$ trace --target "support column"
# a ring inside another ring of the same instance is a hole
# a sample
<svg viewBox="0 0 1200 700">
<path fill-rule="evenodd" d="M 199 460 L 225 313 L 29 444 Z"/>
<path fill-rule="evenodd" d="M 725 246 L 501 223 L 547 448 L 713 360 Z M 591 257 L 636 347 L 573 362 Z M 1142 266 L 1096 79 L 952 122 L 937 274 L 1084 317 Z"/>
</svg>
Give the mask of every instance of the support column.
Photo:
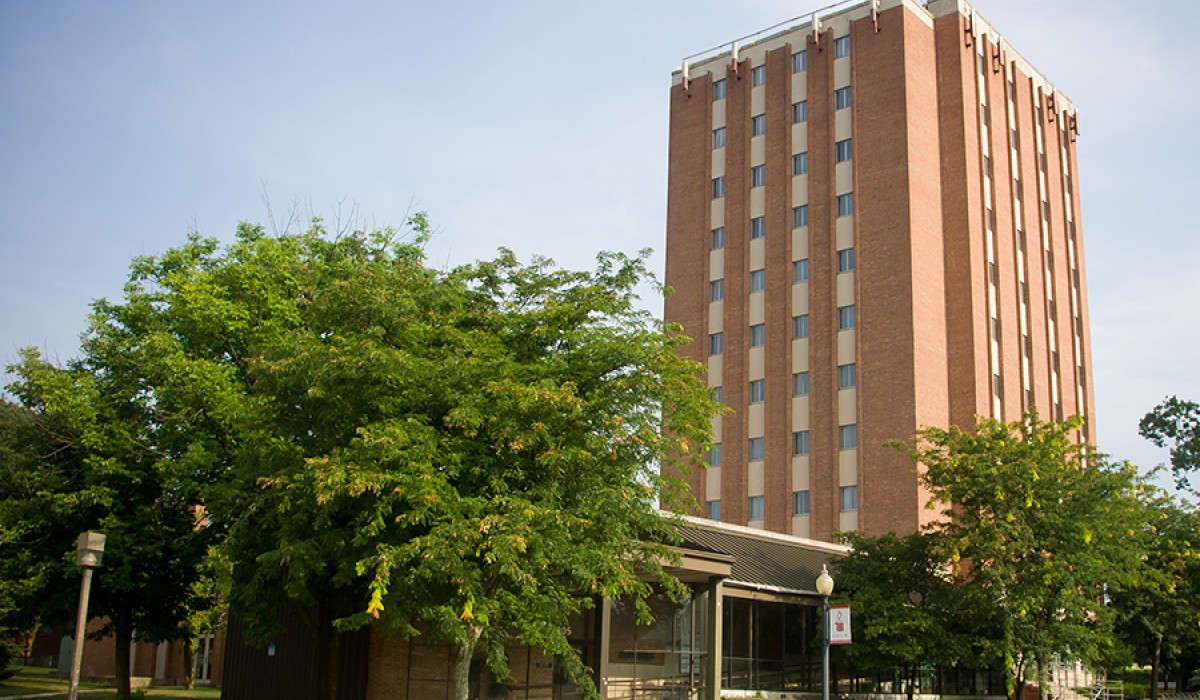
<svg viewBox="0 0 1200 700">
<path fill-rule="evenodd" d="M 708 658 L 706 686 L 703 696 L 707 700 L 720 700 L 721 692 L 723 658 L 722 654 L 723 630 L 723 579 L 715 577 L 711 579 L 709 591 L 708 611 L 708 628 L 706 632 L 706 640 L 708 648 Z"/>
</svg>

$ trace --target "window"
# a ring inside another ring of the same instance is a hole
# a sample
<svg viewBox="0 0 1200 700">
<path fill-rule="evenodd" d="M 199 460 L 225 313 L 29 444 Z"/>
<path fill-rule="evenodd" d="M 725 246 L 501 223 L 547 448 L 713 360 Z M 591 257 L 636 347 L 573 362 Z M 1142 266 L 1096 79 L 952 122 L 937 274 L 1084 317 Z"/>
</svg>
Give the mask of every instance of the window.
<svg viewBox="0 0 1200 700">
<path fill-rule="evenodd" d="M 858 491 L 857 486 L 845 486 L 840 488 L 841 511 L 845 512 L 858 510 Z"/>
<path fill-rule="evenodd" d="M 751 239 L 763 238 L 765 235 L 765 217 L 756 217 L 751 219 L 751 230 L 750 235 Z"/>
<path fill-rule="evenodd" d="M 847 57 L 850 55 L 850 36 L 845 36 L 834 39 L 834 55 L 835 59 Z"/>
<path fill-rule="evenodd" d="M 725 197 L 725 180 L 723 176 L 712 179 L 712 199 L 719 199 Z"/>
<path fill-rule="evenodd" d="M 806 151 L 805 153 L 793 154 L 793 175 L 803 175 L 808 173 L 808 155 Z"/>
<path fill-rule="evenodd" d="M 763 347 L 765 344 L 765 324 L 755 324 L 750 327 L 750 343 L 751 347 Z"/>
<path fill-rule="evenodd" d="M 799 372 L 793 374 L 793 397 L 799 397 L 808 396 L 810 388 L 808 372 Z"/>
<path fill-rule="evenodd" d="M 723 353 L 723 333 L 718 332 L 709 335 L 710 347 L 709 351 L 710 355 L 718 355 Z"/>
<path fill-rule="evenodd" d="M 759 187 L 765 185 L 765 164 L 751 167 L 751 187 Z"/>
<path fill-rule="evenodd" d="M 750 277 L 750 293 L 762 292 L 765 288 L 765 270 L 760 269 L 751 272 Z"/>
<path fill-rule="evenodd" d="M 723 386 L 717 386 L 712 388 L 713 400 L 719 403 L 723 401 Z"/>
<path fill-rule="evenodd" d="M 793 124 L 807 122 L 807 101 L 802 101 L 792 104 L 792 110 Z"/>
<path fill-rule="evenodd" d="M 752 380 L 749 384 L 749 403 L 752 404 L 763 403 L 765 400 L 765 380 L 760 379 L 758 380 Z"/>
<path fill-rule="evenodd" d="M 854 210 L 854 202 L 853 193 L 848 193 L 837 196 L 837 212 L 838 217 L 848 216 L 853 214 Z"/>
<path fill-rule="evenodd" d="M 842 141 L 838 141 L 835 145 L 836 157 L 836 162 L 840 163 L 848 161 L 852 159 L 853 150 L 852 143 L 852 139 L 847 139 Z"/>
<path fill-rule="evenodd" d="M 800 283 L 807 282 L 809 278 L 809 261 L 806 259 L 793 262 L 793 283 Z"/>
<path fill-rule="evenodd" d="M 798 431 L 793 433 L 793 456 L 805 456 L 810 454 L 810 435 L 809 431 Z"/>
<path fill-rule="evenodd" d="M 752 86 L 759 86 L 764 84 L 766 79 L 766 65 L 761 65 L 751 68 L 751 80 Z"/>
<path fill-rule="evenodd" d="M 719 443 L 714 444 L 713 449 L 708 452 L 706 459 L 709 467 L 720 467 L 722 464 L 722 444 Z"/>
<path fill-rule="evenodd" d="M 850 87 L 835 89 L 835 108 L 838 110 L 845 109 L 851 107 L 852 101 L 852 92 Z"/>
<path fill-rule="evenodd" d="M 839 330 L 855 329 L 856 325 L 856 314 L 854 305 L 843 306 L 838 308 L 838 324 Z"/>
<path fill-rule="evenodd" d="M 725 244 L 725 231 L 724 227 L 719 227 L 711 230 L 711 247 L 713 250 L 722 249 Z"/>
<path fill-rule="evenodd" d="M 810 514 L 810 492 L 806 490 L 793 492 L 793 515 L 800 516 L 806 516 Z"/>
<path fill-rule="evenodd" d="M 855 256 L 853 247 L 837 251 L 838 272 L 841 273 L 852 271 L 855 267 Z"/>
<path fill-rule="evenodd" d="M 803 339 L 809 337 L 809 316 L 806 314 L 793 317 L 793 339 Z"/>
<path fill-rule="evenodd" d="M 724 147 L 726 144 L 726 131 L 724 127 L 713 130 L 713 149 L 718 149 Z"/>
<path fill-rule="evenodd" d="M 857 449 L 857 428 L 856 423 L 839 427 L 839 448 L 843 450 Z"/>
<path fill-rule="evenodd" d="M 706 517 L 711 520 L 720 521 L 720 500 L 706 501 Z"/>
<path fill-rule="evenodd" d="M 792 73 L 804 72 L 807 68 L 807 52 L 802 50 L 796 53 L 792 54 Z"/>
<path fill-rule="evenodd" d="M 710 301 L 714 302 L 723 300 L 724 294 L 723 279 L 710 281 Z"/>
<path fill-rule="evenodd" d="M 808 205 L 802 205 L 793 208 L 793 228 L 800 228 L 808 225 L 809 221 L 808 210 Z"/>
<path fill-rule="evenodd" d="M 838 374 L 839 378 L 839 389 L 850 389 L 856 387 L 856 364 L 852 363 L 850 364 L 840 365 Z"/>
<path fill-rule="evenodd" d="M 760 114 L 752 117 L 752 136 L 759 136 L 765 134 L 765 115 Z"/>
<path fill-rule="evenodd" d="M 720 79 L 713 82 L 712 86 L 713 92 L 713 101 L 718 101 L 724 99 L 726 96 L 726 79 Z"/>
<path fill-rule="evenodd" d="M 748 520 L 753 521 L 760 521 L 764 519 L 764 496 L 751 496 L 749 499 L 749 507 Z"/>
<path fill-rule="evenodd" d="M 765 453 L 764 438 L 760 437 L 749 439 L 749 461 L 763 461 Z"/>
</svg>

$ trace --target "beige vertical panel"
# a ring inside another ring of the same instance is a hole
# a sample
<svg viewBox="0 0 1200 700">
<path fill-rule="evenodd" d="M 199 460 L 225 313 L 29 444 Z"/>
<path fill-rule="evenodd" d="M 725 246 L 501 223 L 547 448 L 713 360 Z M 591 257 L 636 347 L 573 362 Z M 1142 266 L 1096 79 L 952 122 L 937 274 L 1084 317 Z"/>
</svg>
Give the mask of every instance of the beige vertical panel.
<svg viewBox="0 0 1200 700">
<path fill-rule="evenodd" d="M 850 330 L 837 332 L 837 360 L 839 364 L 843 364 L 853 361 L 856 356 L 856 348 L 855 339 L 856 331 Z"/>
<path fill-rule="evenodd" d="M 724 252 L 722 248 L 710 251 L 709 259 L 709 279 L 710 281 L 724 277 Z"/>
<path fill-rule="evenodd" d="M 835 165 L 835 188 L 838 193 L 848 193 L 854 191 L 853 168 L 851 161 L 841 162 Z"/>
<path fill-rule="evenodd" d="M 809 341 L 806 339 L 797 339 L 792 342 L 792 348 L 793 372 L 809 371 Z"/>
<path fill-rule="evenodd" d="M 791 306 L 793 315 L 801 315 L 809 313 L 809 308 L 807 283 L 801 283 L 792 285 L 792 304 Z"/>
<path fill-rule="evenodd" d="M 841 450 L 838 454 L 839 476 L 839 486 L 850 486 L 858 484 L 857 463 L 857 450 Z"/>
<path fill-rule="evenodd" d="M 807 396 L 793 398 L 793 417 L 792 426 L 794 431 L 809 430 L 809 400 Z M 795 459 L 804 459 L 807 469 L 807 457 L 798 457 Z"/>
<path fill-rule="evenodd" d="M 851 271 L 846 273 L 839 273 L 836 278 L 837 296 L 837 302 L 838 306 L 850 305 L 855 303 L 855 278 Z"/>
<path fill-rule="evenodd" d="M 858 531 L 859 525 L 858 511 L 849 511 L 839 513 L 839 527 L 842 532 L 854 532 Z"/>
<path fill-rule="evenodd" d="M 764 470 L 762 461 L 756 461 L 749 464 L 747 487 L 747 496 L 758 496 L 764 494 Z"/>
<path fill-rule="evenodd" d="M 799 175 L 797 176 L 792 176 L 792 203 L 794 207 L 808 202 L 808 175 Z"/>
<path fill-rule="evenodd" d="M 839 425 L 849 425 L 857 422 L 857 395 L 855 389 L 845 389 L 838 392 L 838 419 Z"/>
<path fill-rule="evenodd" d="M 705 501 L 720 500 L 721 494 L 720 487 L 721 471 L 722 467 L 712 467 L 707 470 L 708 476 L 705 493 Z"/>
<path fill-rule="evenodd" d="M 721 332 L 723 329 L 724 307 L 724 303 L 720 301 L 709 303 L 709 313 L 708 317 L 709 325 L 709 333 Z"/>
</svg>

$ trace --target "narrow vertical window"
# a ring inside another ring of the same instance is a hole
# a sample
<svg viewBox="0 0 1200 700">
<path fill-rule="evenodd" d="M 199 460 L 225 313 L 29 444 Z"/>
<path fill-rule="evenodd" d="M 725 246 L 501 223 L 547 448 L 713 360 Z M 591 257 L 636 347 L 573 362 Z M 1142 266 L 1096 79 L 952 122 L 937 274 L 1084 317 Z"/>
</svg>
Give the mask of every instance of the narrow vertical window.
<svg viewBox="0 0 1200 700">
<path fill-rule="evenodd" d="M 809 431 L 798 431 L 793 433 L 793 456 L 805 456 L 810 454 L 810 436 Z"/>
<path fill-rule="evenodd" d="M 725 231 L 724 227 L 718 227 L 711 230 L 711 249 L 715 250 L 722 249 L 725 244 Z"/>
<path fill-rule="evenodd" d="M 795 261 L 793 263 L 793 284 L 807 282 L 809 279 L 809 261 L 806 259 L 803 260 Z"/>
<path fill-rule="evenodd" d="M 718 332 L 709 335 L 710 345 L 710 350 L 709 348 L 710 355 L 719 355 L 723 353 L 723 333 Z"/>
<path fill-rule="evenodd" d="M 762 461 L 765 456 L 765 451 L 764 438 L 760 437 L 749 439 L 749 461 Z"/>
<path fill-rule="evenodd" d="M 726 131 L 724 127 L 721 127 L 713 130 L 713 149 L 720 149 L 726 145 Z"/>
<path fill-rule="evenodd" d="M 857 449 L 857 428 L 856 423 L 839 427 L 839 447 L 843 450 Z"/>
<path fill-rule="evenodd" d="M 810 390 L 809 377 L 809 372 L 799 372 L 793 374 L 793 397 L 799 397 L 808 396 Z"/>
<path fill-rule="evenodd" d="M 753 521 L 760 521 L 764 519 L 764 496 L 749 496 L 748 520 Z"/>
<path fill-rule="evenodd" d="M 807 226 L 809 222 L 808 207 L 806 204 L 793 208 L 793 228 L 801 228 Z"/>
<path fill-rule="evenodd" d="M 851 363 L 839 366 L 839 389 L 851 389 L 856 387 L 856 364 Z"/>
<path fill-rule="evenodd" d="M 793 155 L 793 175 L 803 175 L 808 173 L 808 152 L 796 154 Z"/>
<path fill-rule="evenodd" d="M 752 117 L 751 131 L 753 136 L 760 136 L 765 134 L 765 114 L 760 114 Z"/>
<path fill-rule="evenodd" d="M 750 279 L 750 292 L 755 293 L 764 291 L 765 287 L 765 270 L 760 269 L 751 272 Z"/>
<path fill-rule="evenodd" d="M 849 161 L 852 159 L 853 152 L 852 139 L 847 139 L 845 140 L 839 141 L 835 144 L 836 160 L 839 163 Z"/>
<path fill-rule="evenodd" d="M 792 72 L 797 73 L 806 71 L 807 67 L 807 52 L 803 50 L 792 54 Z"/>
<path fill-rule="evenodd" d="M 763 347 L 765 344 L 765 324 L 755 324 L 750 327 L 750 341 L 751 347 Z"/>
<path fill-rule="evenodd" d="M 765 380 L 760 379 L 758 380 L 752 380 L 749 384 L 749 403 L 754 404 L 763 403 L 765 400 Z"/>
<path fill-rule="evenodd" d="M 710 467 L 720 467 L 722 464 L 722 443 L 716 443 L 708 453 L 706 458 L 707 462 Z"/>
<path fill-rule="evenodd" d="M 793 124 L 806 122 L 808 114 L 807 105 L 807 101 L 800 101 L 792 105 L 792 120 Z"/>
<path fill-rule="evenodd" d="M 751 168 L 751 187 L 762 187 L 765 183 L 765 165 L 758 165 Z"/>
<path fill-rule="evenodd" d="M 756 217 L 751 219 L 751 239 L 756 239 L 765 237 L 765 217 Z"/>
<path fill-rule="evenodd" d="M 715 102 L 724 99 L 726 96 L 726 79 L 720 79 L 713 82 L 712 88 L 713 100 Z"/>
<path fill-rule="evenodd" d="M 854 214 L 854 198 L 853 193 L 848 193 L 837 196 L 837 212 L 838 217 L 848 216 Z"/>
<path fill-rule="evenodd" d="M 712 179 L 712 199 L 718 199 L 725 197 L 725 181 L 724 176 L 720 176 Z"/>
<path fill-rule="evenodd" d="M 719 279 L 717 280 L 710 281 L 710 301 L 715 302 L 724 300 L 724 292 L 723 279 Z"/>
<path fill-rule="evenodd" d="M 835 108 L 838 110 L 846 109 L 852 106 L 852 91 L 850 87 L 844 87 L 835 90 Z"/>
<path fill-rule="evenodd" d="M 841 511 L 846 512 L 858 510 L 858 490 L 857 486 L 845 486 L 840 488 L 840 501 Z"/>
<path fill-rule="evenodd" d="M 835 59 L 844 58 L 850 56 L 850 36 L 837 37 L 834 42 L 834 55 Z"/>
<path fill-rule="evenodd" d="M 839 330 L 855 329 L 856 325 L 856 314 L 854 305 L 846 305 L 838 308 L 838 324 Z"/>
<path fill-rule="evenodd" d="M 810 514 L 810 492 L 806 490 L 794 492 L 793 505 L 793 515 L 800 516 L 806 516 Z"/>
<path fill-rule="evenodd" d="M 761 66 L 756 66 L 751 69 L 751 80 L 752 86 L 756 87 L 764 84 L 766 80 L 766 65 L 759 65 Z"/>
<path fill-rule="evenodd" d="M 712 500 L 706 502 L 706 517 L 710 520 L 719 521 L 721 517 L 720 500 Z"/>
<path fill-rule="evenodd" d="M 803 339 L 809 337 L 809 316 L 805 314 L 793 317 L 793 339 Z"/>
<path fill-rule="evenodd" d="M 837 266 L 838 273 L 843 273 L 853 271 L 855 267 L 855 256 L 853 247 L 837 251 Z"/>
</svg>

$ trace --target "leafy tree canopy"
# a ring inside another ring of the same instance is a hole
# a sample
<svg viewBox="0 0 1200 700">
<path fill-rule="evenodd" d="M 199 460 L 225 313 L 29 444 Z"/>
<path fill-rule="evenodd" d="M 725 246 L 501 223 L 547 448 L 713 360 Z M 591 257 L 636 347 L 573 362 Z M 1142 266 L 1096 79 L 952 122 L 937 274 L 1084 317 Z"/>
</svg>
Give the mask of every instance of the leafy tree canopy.
<svg viewBox="0 0 1200 700">
<path fill-rule="evenodd" d="M 1012 682 L 1022 685 L 1026 668 L 1043 670 L 1054 653 L 1097 663 L 1112 652 L 1113 609 L 1105 604 L 1107 586 L 1122 585 L 1139 565 L 1141 553 L 1135 543 L 1143 514 L 1138 498 L 1142 483 L 1132 465 L 1111 463 L 1074 437 L 1082 422 L 1044 423 L 1032 412 L 1013 423 L 981 418 L 973 433 L 957 428 L 924 428 L 905 448 L 921 466 L 920 479 L 932 496 L 931 507 L 942 507 L 942 520 L 931 527 L 941 559 L 951 563 L 950 572 L 971 607 L 992 607 L 1000 613 L 1003 626 L 996 636 L 1002 640 L 996 661 L 1007 669 L 1017 669 Z"/>
<path fill-rule="evenodd" d="M 591 605 L 594 596 L 646 596 L 652 582 L 680 590 L 662 567 L 670 558 L 671 525 L 656 514 L 656 504 L 679 509 L 689 498 L 681 481 L 668 476 L 700 466 L 716 405 L 697 377 L 702 368 L 674 352 L 686 339 L 637 308 L 635 288 L 651 278 L 641 257 L 601 254 L 595 272 L 566 271 L 541 258 L 523 265 L 507 250 L 493 260 L 440 271 L 425 264 L 426 220 L 416 215 L 406 236 L 392 230 L 330 237 L 317 222 L 305 233 L 271 236 L 247 224 L 227 248 L 200 236 L 159 256 L 137 259 L 122 303 L 99 303 L 86 349 L 139 378 L 165 424 L 158 434 L 186 473 L 211 484 L 206 502 L 214 528 L 229 535 L 226 550 L 234 567 L 233 609 L 269 632 L 269 612 L 283 600 L 309 612 L 324 652 L 317 676 L 328 685 L 336 675 L 336 632 L 374 621 L 405 634 L 424 634 L 458 645 L 458 697 L 465 697 L 467 668 L 476 647 L 485 649 L 492 668 L 505 673 L 504 645 L 523 642 L 562 656 L 578 679 L 582 669 L 563 632 L 571 615 Z"/>
<path fill-rule="evenodd" d="M 1139 424 L 1139 434 L 1159 447 L 1169 447 L 1170 467 L 1180 489 L 1188 487 L 1190 474 L 1200 469 L 1200 404 L 1170 396 L 1143 417 Z"/>
</svg>

